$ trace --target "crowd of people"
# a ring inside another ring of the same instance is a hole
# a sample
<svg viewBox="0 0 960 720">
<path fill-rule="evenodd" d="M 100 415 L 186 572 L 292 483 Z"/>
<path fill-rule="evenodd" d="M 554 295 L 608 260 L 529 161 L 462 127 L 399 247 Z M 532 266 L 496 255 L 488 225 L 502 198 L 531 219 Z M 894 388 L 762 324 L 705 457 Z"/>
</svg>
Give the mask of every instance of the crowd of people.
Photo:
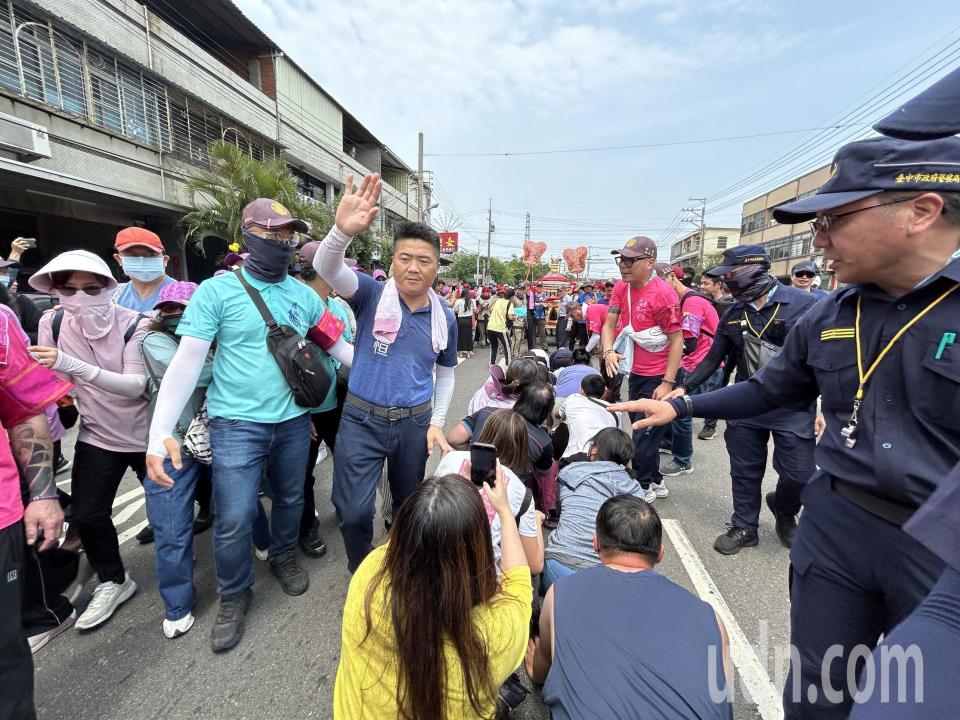
<svg viewBox="0 0 960 720">
<path fill-rule="evenodd" d="M 345 256 L 352 240 L 376 219 L 382 182 L 375 173 L 348 185 L 325 239 L 301 241 L 310 228 L 273 198 L 256 198 L 241 213 L 245 253 L 228 258 L 223 272 L 197 285 L 167 276 L 165 249 L 156 234 L 132 227 L 117 234 L 115 260 L 130 281 L 119 286 L 105 260 L 81 249 L 62 252 L 29 278 L 32 288 L 56 297 L 56 306 L 34 321 L 15 295 L 0 293 L 0 571 L 0 717 L 34 717 L 31 654 L 72 625 L 83 632 L 107 622 L 138 589 L 124 564 L 110 512 L 123 474 L 132 469 L 144 485 L 149 523 L 137 538 L 154 545 L 163 635 L 176 639 L 194 626 L 193 535 L 211 527 L 219 603 L 209 638 L 213 652 L 227 652 L 241 643 L 254 594 L 254 557 L 265 561 L 285 594 L 302 596 L 311 580 L 301 557 L 323 556 L 312 469 L 323 442 L 333 451 L 332 499 L 352 576 L 342 616 L 342 645 L 334 692 L 334 717 L 490 718 L 523 702 L 525 671 L 555 718 L 630 717 L 732 718 L 730 642 L 722 619 L 711 606 L 656 570 L 666 551 L 656 504 L 671 495 L 664 479 L 694 472 L 693 417 L 705 418 L 697 437 L 706 442 L 724 418 L 733 513 L 713 548 L 726 556 L 756 545 L 763 500 L 773 515 L 778 539 L 790 549 L 791 646 L 797 651 L 783 695 L 786 718 L 950 717 L 958 699 L 948 672 L 960 598 L 957 570 L 960 368 L 955 324 L 960 304 L 960 178 L 960 137 L 873 138 L 841 147 L 831 179 L 814 194 L 777 207 L 778 222 L 810 224 L 842 288 L 814 293 L 819 268 L 804 261 L 792 268 L 789 286 L 770 275 L 771 259 L 761 245 L 731 247 L 695 288 L 691 270 L 659 262 L 655 241 L 638 235 L 614 251 L 621 281 L 565 291 L 557 309 L 556 350 L 548 349 L 548 295 L 536 285 L 437 290 L 440 237 L 424 223 L 402 223 L 395 232 L 390 276 L 359 273 Z M 874 667 L 894 641 L 920 643 L 930 704 L 862 692 L 846 661 L 861 648 L 875 648 L 857 667 Z M 447 423 L 458 361 L 471 357 L 477 342 L 491 344 L 490 376 L 472 395 L 466 417 Z M 58 441 L 78 422 L 69 494 L 57 490 Z M 388 487 L 386 540 L 375 546 L 374 512 L 383 473 Z M 79 616 L 73 607 L 85 564 L 96 578 L 92 599 Z M 760 498 L 771 438 L 777 489 Z M 490 472 L 477 473 L 484 449 L 495 453 Z M 425 480 L 428 456 L 437 448 L 441 462 Z M 656 623 L 638 608 L 657 608 Z"/>
</svg>

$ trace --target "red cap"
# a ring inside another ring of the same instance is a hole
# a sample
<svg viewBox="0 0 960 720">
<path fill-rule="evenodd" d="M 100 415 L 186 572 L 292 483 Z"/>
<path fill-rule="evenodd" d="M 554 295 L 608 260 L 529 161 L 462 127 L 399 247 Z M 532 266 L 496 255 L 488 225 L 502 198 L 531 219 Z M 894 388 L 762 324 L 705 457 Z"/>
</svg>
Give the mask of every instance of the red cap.
<svg viewBox="0 0 960 720">
<path fill-rule="evenodd" d="M 673 265 L 672 270 L 676 277 L 681 280 L 685 278 L 685 274 L 679 265 Z"/>
<path fill-rule="evenodd" d="M 128 227 L 117 233 L 115 246 L 118 251 L 121 251 L 131 247 L 141 246 L 162 252 L 166 251 L 159 237 L 153 232 L 141 227 Z"/>
</svg>

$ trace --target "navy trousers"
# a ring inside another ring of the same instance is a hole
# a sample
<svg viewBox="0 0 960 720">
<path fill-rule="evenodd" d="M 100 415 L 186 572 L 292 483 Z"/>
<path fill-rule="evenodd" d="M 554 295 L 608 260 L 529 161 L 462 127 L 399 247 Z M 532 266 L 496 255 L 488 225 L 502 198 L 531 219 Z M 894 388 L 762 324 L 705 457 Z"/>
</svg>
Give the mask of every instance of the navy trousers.
<svg viewBox="0 0 960 720">
<path fill-rule="evenodd" d="M 787 514 L 796 515 L 801 509 L 800 492 L 816 469 L 814 458 L 815 440 L 811 438 L 803 438 L 789 431 L 752 427 L 736 421 L 728 421 L 724 435 L 730 461 L 734 510 L 731 521 L 734 526 L 756 530 L 762 505 L 761 490 L 763 477 L 766 469 L 768 453 L 768 441 L 772 435 L 774 444 L 773 466 L 778 475 L 776 498 L 778 508 Z"/>
<path fill-rule="evenodd" d="M 956 681 L 956 654 L 960 641 L 960 572 L 950 566 L 915 612 L 893 630 L 874 651 L 861 676 L 856 704 L 850 716 L 850 720 L 921 720 L 955 717 L 960 706 L 960 686 Z M 890 661 L 902 652 L 904 658 L 913 657 L 911 663 Z M 917 663 L 918 653 L 922 653 L 922 662 Z"/>
<path fill-rule="evenodd" d="M 635 450 L 633 462 L 633 469 L 636 474 L 636 479 L 645 489 L 652 483 L 660 484 L 663 478 L 660 472 L 659 445 L 667 429 L 667 425 L 643 430 L 633 430 L 633 439 Z M 653 398 L 652 394 L 662 381 L 662 376 L 641 376 L 630 373 L 628 384 L 628 396 L 630 400 Z M 636 413 L 630 412 L 631 422 L 635 422 L 643 417 L 643 413 Z"/>
<path fill-rule="evenodd" d="M 338 517 L 347 555 L 349 572 L 354 572 L 371 549 L 377 487 L 381 477 L 384 461 L 388 461 L 388 477 L 393 503 L 394 516 L 408 496 L 423 479 L 427 457 L 426 436 L 432 414 L 430 410 L 405 419 L 391 421 L 345 404 L 334 451 L 334 468 L 332 498 Z"/>
<path fill-rule="evenodd" d="M 785 717 L 789 720 L 838 720 L 847 718 L 863 666 L 880 635 L 889 633 L 919 606 L 943 572 L 945 563 L 894 524 L 873 515 L 831 489 L 828 475 L 818 472 L 802 491 L 804 510 L 791 551 L 791 643 L 798 653 L 799 669 L 793 663 L 784 690 Z M 829 677 L 830 687 L 824 687 L 823 676 Z M 856 679 L 850 687 L 848 674 Z"/>
</svg>

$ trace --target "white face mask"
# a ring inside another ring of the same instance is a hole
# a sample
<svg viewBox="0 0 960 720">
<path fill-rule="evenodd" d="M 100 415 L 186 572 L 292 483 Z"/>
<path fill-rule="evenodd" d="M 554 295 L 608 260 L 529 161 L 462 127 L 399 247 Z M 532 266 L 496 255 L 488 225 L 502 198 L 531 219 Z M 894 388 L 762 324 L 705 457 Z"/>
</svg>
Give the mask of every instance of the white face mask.
<svg viewBox="0 0 960 720">
<path fill-rule="evenodd" d="M 5 287 L 10 287 L 12 283 L 13 278 L 9 274 L 0 275 L 0 283 Z"/>
<path fill-rule="evenodd" d="M 159 277 L 163 274 L 165 269 L 162 257 L 130 257 L 122 256 L 121 262 L 124 272 L 129 278 L 145 282 L 149 282 Z"/>
</svg>

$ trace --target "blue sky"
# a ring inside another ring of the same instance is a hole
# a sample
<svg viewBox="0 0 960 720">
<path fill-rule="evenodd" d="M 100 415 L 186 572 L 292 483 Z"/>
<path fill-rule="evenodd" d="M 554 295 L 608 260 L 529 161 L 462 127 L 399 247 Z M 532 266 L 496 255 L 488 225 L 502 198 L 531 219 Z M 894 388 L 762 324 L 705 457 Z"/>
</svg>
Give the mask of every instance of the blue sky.
<svg viewBox="0 0 960 720">
<path fill-rule="evenodd" d="M 612 271 L 609 252 L 635 233 L 666 241 L 679 235 L 669 230 L 690 197 L 708 197 L 708 224 L 738 226 L 743 200 L 826 162 L 843 138 L 868 132 L 868 125 L 899 103 L 884 89 L 912 68 L 924 68 L 905 83 L 920 81 L 917 91 L 960 63 L 960 15 L 954 2 L 925 0 L 921 14 L 908 4 L 851 1 L 763 2 L 756 0 L 583 0 L 567 1 L 453 0 L 355 0 L 235 0 L 236 4 L 345 107 L 414 168 L 418 131 L 424 131 L 426 154 L 512 152 L 667 143 L 830 127 L 859 105 L 857 127 L 717 142 L 598 152 L 498 157 L 427 156 L 426 165 L 438 182 L 441 207 L 433 216 L 460 222 L 461 243 L 472 250 L 485 231 L 487 199 L 492 198 L 496 228 L 494 254 L 505 258 L 521 250 L 525 211 L 532 214 L 532 238 L 548 243 L 548 255 L 581 244 L 592 247 L 597 270 Z M 770 162 L 805 143 L 788 161 Z M 746 175 L 749 181 L 735 190 L 723 192 Z"/>
</svg>

